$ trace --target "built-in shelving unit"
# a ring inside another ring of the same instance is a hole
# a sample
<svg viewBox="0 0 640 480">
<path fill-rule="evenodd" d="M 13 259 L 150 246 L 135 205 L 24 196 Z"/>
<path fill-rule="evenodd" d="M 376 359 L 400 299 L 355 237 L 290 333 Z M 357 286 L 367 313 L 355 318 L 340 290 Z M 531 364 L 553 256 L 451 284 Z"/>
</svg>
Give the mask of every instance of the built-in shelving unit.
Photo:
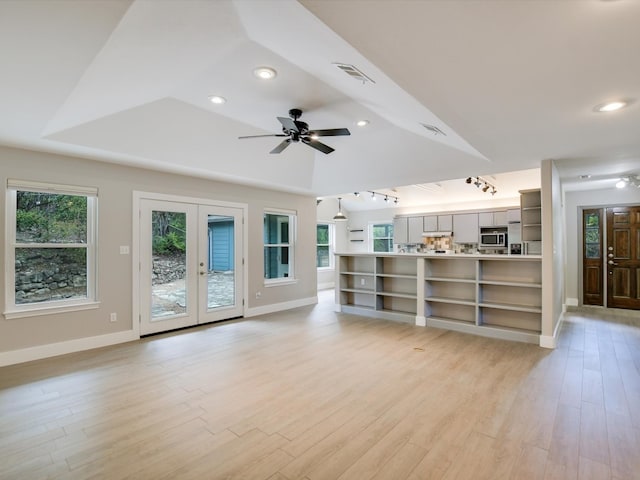
<svg viewBox="0 0 640 480">
<path fill-rule="evenodd" d="M 359 255 L 339 256 L 338 283 L 338 289 L 336 290 L 337 304 L 341 306 L 341 311 L 348 313 L 366 313 L 373 316 L 412 323 L 416 318 L 417 286 L 416 261 L 414 257 L 382 256 L 367 255 Z"/>
<path fill-rule="evenodd" d="M 340 311 L 403 321 L 415 321 L 418 325 L 443 328 L 481 335 L 538 344 L 541 332 L 542 308 L 542 278 L 540 257 L 495 255 L 451 255 L 436 257 L 363 254 L 339 255 L 338 284 L 336 299 Z"/>
<path fill-rule="evenodd" d="M 522 241 L 541 241 L 542 237 L 541 208 L 541 193 L 540 189 L 534 189 L 532 190 L 524 190 L 520 191 L 521 209 L 521 217 Z"/>
</svg>

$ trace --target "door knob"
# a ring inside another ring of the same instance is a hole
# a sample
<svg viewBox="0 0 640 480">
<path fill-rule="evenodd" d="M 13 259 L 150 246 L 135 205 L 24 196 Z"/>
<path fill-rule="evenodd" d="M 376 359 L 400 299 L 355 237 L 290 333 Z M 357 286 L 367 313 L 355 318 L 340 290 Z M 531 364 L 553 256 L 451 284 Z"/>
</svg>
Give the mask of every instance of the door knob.
<svg viewBox="0 0 640 480">
<path fill-rule="evenodd" d="M 609 253 L 608 256 L 609 258 L 613 258 L 614 256 L 614 254 L 613 253 Z"/>
<path fill-rule="evenodd" d="M 613 249 L 612 245 L 611 247 L 610 245 L 608 248 L 609 251 L 612 251 Z"/>
<path fill-rule="evenodd" d="M 198 272 L 201 274 L 199 275 L 205 275 L 206 272 L 202 271 Z"/>
<path fill-rule="evenodd" d="M 608 264 L 613 265 L 618 265 L 618 263 L 616 263 L 612 260 L 610 260 L 609 259 Z"/>
</svg>

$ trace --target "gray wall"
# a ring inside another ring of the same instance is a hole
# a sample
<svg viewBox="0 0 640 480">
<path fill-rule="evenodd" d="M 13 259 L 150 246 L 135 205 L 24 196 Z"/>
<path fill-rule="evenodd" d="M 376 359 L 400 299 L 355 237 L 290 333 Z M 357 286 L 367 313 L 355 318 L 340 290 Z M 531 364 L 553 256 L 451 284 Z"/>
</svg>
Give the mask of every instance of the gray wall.
<svg viewBox="0 0 640 480">
<path fill-rule="evenodd" d="M 0 181 L 5 191 L 8 178 L 63 184 L 94 186 L 99 188 L 98 241 L 98 281 L 100 308 L 91 310 L 8 320 L 0 315 L 0 352 L 8 351 L 125 331 L 132 329 L 132 255 L 119 255 L 119 245 L 132 245 L 132 195 L 134 190 L 242 203 L 248 204 L 248 217 L 245 221 L 245 227 L 248 231 L 248 291 L 245 296 L 249 308 L 263 307 L 280 303 L 312 298 L 316 297 L 315 238 L 316 210 L 315 198 L 228 183 L 159 172 L 46 153 L 0 147 Z M 298 215 L 297 243 L 295 254 L 296 283 L 284 286 L 265 288 L 263 281 L 263 210 L 270 207 L 296 210 Z M 6 193 L 0 196 L 0 224 L 5 227 Z M 5 271 L 5 235 L 0 237 L 0 265 Z M 5 291 L 0 289 L 0 310 L 5 311 Z M 109 322 L 109 312 L 118 312 L 118 322 Z M 261 298 L 256 298 L 256 291 L 261 291 Z"/>
</svg>

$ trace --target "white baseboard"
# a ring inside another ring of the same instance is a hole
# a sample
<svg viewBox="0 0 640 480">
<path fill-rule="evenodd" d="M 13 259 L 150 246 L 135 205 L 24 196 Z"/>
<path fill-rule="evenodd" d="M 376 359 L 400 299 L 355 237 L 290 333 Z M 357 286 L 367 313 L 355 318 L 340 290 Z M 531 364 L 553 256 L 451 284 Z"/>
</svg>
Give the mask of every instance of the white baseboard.
<svg viewBox="0 0 640 480">
<path fill-rule="evenodd" d="M 0 352 L 0 366 L 6 366 L 46 358 L 113 345 L 132 341 L 139 340 L 139 336 L 130 330 L 115 333 L 72 340 L 4 352 Z"/>
<path fill-rule="evenodd" d="M 326 282 L 324 283 L 318 283 L 317 288 L 317 290 L 331 289 L 335 288 L 335 282 Z"/>
<path fill-rule="evenodd" d="M 318 300 L 317 295 L 312 297 L 304 298 L 292 301 L 284 302 L 246 309 L 244 317 L 250 317 L 272 313 L 305 306 L 317 304 Z"/>
<path fill-rule="evenodd" d="M 566 297 L 566 305 L 569 306 L 578 306 L 579 304 L 579 302 L 577 298 L 572 298 L 568 297 L 567 299 Z"/>
<path fill-rule="evenodd" d="M 557 345 L 557 341 L 561 326 L 564 320 L 564 312 L 560 317 L 557 323 L 552 336 L 544 335 L 540 335 L 540 341 L 539 346 L 544 348 L 555 349 Z"/>
</svg>

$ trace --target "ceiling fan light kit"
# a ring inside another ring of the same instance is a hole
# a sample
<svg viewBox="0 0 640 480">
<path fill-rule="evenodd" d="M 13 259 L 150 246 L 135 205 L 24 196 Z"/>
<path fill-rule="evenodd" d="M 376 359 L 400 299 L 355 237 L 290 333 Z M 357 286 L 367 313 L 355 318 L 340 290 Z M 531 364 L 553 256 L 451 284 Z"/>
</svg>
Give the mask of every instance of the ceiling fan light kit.
<svg viewBox="0 0 640 480">
<path fill-rule="evenodd" d="M 287 137 L 269 153 L 274 154 L 279 154 L 292 143 L 296 143 L 301 142 L 309 146 L 326 154 L 329 154 L 335 150 L 331 147 L 318 141 L 317 138 L 328 136 L 347 136 L 351 134 L 347 128 L 326 129 L 318 130 L 310 130 L 307 123 L 299 120 L 303 112 L 301 109 L 294 108 L 289 111 L 289 118 L 285 117 L 276 117 L 282 126 L 282 134 L 277 134 L 255 135 L 237 137 L 241 139 L 264 137 Z"/>
</svg>

